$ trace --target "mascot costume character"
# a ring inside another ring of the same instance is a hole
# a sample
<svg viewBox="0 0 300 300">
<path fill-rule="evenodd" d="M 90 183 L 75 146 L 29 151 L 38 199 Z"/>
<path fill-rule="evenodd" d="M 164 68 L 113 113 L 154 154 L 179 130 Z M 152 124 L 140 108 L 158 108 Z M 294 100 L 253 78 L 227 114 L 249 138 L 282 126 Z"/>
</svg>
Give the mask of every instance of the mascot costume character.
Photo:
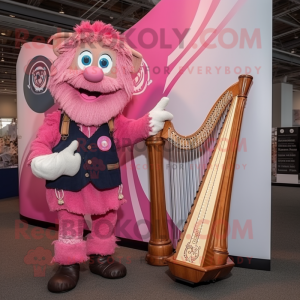
<svg viewBox="0 0 300 300">
<path fill-rule="evenodd" d="M 58 240 L 54 241 L 54 256 L 53 261 L 59 264 L 58 270 L 48 283 L 49 291 L 57 293 L 69 291 L 75 287 L 79 278 L 80 263 L 90 260 L 89 265 L 90 271 L 105 278 L 115 279 L 126 276 L 126 267 L 112 258 L 116 245 L 114 230 L 117 220 L 117 211 L 123 202 L 122 187 L 117 149 L 134 144 L 158 133 L 163 128 L 165 120 L 172 120 L 172 114 L 164 110 L 169 98 L 162 98 L 153 110 L 138 120 L 128 119 L 121 113 L 132 97 L 134 88 L 132 73 L 139 71 L 142 60 L 142 55 L 129 47 L 124 37 L 110 25 L 97 21 L 93 24 L 85 21 L 75 27 L 73 33 L 58 33 L 51 37 L 53 41 L 53 50 L 57 57 L 51 68 L 51 76 L 48 87 L 55 101 L 60 109 L 46 116 L 43 125 L 39 128 L 36 139 L 32 142 L 29 160 L 33 174 L 46 180 L 46 197 L 50 210 L 58 212 L 59 227 Z M 85 242 L 83 238 L 84 214 L 90 214 L 92 219 L 92 229 Z"/>
</svg>

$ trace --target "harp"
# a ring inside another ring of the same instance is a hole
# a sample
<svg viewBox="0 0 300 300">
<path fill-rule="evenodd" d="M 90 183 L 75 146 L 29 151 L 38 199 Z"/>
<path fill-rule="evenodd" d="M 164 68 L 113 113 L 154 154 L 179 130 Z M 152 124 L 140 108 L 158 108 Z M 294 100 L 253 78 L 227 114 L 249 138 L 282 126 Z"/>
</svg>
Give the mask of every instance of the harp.
<svg viewBox="0 0 300 300">
<path fill-rule="evenodd" d="M 228 256 L 227 243 L 228 224 L 232 187 L 239 139 L 244 109 L 248 93 L 252 83 L 253 77 L 249 75 L 240 75 L 238 82 L 229 87 L 219 98 L 213 106 L 202 125 L 195 133 L 188 136 L 178 134 L 171 122 L 166 122 L 163 130 L 157 135 L 147 139 L 146 144 L 148 149 L 150 180 L 150 209 L 151 221 L 150 240 L 148 246 L 147 262 L 152 265 L 168 265 L 172 274 L 178 279 L 192 283 L 196 283 L 224 278 L 228 275 L 234 265 Z M 163 149 L 166 141 L 168 142 L 170 158 L 170 194 L 172 206 L 172 219 L 186 219 L 185 224 L 179 225 L 181 232 L 173 230 L 173 241 L 179 239 L 173 244 L 169 237 L 166 211 L 164 178 L 163 169 Z M 175 207 L 180 207 L 180 211 L 176 212 Z M 174 168 L 171 164 L 181 166 Z M 173 246 L 176 249 L 173 254 Z"/>
</svg>

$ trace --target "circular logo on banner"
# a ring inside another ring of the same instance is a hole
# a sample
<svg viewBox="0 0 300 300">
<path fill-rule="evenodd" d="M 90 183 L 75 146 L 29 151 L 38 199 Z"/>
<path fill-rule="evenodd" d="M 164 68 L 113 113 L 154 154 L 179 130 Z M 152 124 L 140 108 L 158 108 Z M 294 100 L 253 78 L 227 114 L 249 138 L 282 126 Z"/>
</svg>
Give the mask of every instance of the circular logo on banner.
<svg viewBox="0 0 300 300">
<path fill-rule="evenodd" d="M 294 133 L 294 129 L 290 129 L 290 133 Z"/>
<path fill-rule="evenodd" d="M 151 78 L 150 80 L 150 75 L 149 68 L 145 60 L 142 60 L 141 66 L 134 79 L 134 91 L 133 95 L 137 95 L 141 94 L 146 90 L 147 86 L 151 84 L 152 82 Z"/>
<path fill-rule="evenodd" d="M 284 133 L 284 129 L 282 129 L 281 128 L 280 133 Z"/>
<path fill-rule="evenodd" d="M 54 101 L 48 89 L 48 85 L 50 76 L 50 68 L 52 64 L 48 58 L 43 56 L 35 56 L 29 63 L 25 71 L 23 86 L 24 95 L 27 103 L 32 110 L 38 113 L 43 113 L 49 109 L 50 107 L 54 105 Z"/>
</svg>

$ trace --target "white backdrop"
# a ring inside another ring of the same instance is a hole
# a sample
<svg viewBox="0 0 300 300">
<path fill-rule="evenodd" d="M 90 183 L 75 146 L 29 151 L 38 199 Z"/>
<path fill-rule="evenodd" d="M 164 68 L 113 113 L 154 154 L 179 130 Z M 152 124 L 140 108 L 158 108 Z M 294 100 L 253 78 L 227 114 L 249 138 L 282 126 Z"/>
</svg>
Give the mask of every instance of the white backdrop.
<svg viewBox="0 0 300 300">
<path fill-rule="evenodd" d="M 271 125 L 272 101 L 272 0 L 252 0 L 246 2 L 240 10 L 225 27 L 234 30 L 238 37 L 237 45 L 227 50 L 221 46 L 217 36 L 211 43 L 216 45 L 216 49 L 207 49 L 190 65 L 189 69 L 183 74 L 169 94 L 170 101 L 167 110 L 173 113 L 174 117 L 173 122 L 177 131 L 182 134 L 190 134 L 199 128 L 212 106 L 225 89 L 237 81 L 240 69 L 233 70 L 237 67 L 241 68 L 241 74 L 248 72 L 254 77 L 254 83 L 251 89 L 244 113 L 240 138 L 241 151 L 238 152 L 232 194 L 230 215 L 229 250 L 230 255 L 252 258 L 270 259 L 271 233 Z M 220 3 L 221 7 L 214 15 L 206 28 L 216 28 L 229 5 L 233 0 L 227 0 Z M 260 34 L 261 48 L 258 37 L 250 49 L 246 41 L 244 49 L 239 48 L 245 27 L 250 39 L 256 31 Z M 138 172 L 145 194 L 149 197 L 148 173 L 141 168 Z M 171 206 L 169 200 L 169 175 L 166 171 L 167 159 L 165 165 L 165 177 L 167 209 L 171 216 Z M 141 166 L 147 164 L 147 154 L 142 155 L 135 151 L 135 162 Z M 233 33 L 224 34 L 223 41 L 227 44 L 233 43 Z M 206 74 L 206 67 L 211 67 L 211 74 Z M 202 74 L 198 74 L 198 67 L 202 67 Z M 226 74 L 225 67 L 229 67 L 230 74 Z"/>
</svg>

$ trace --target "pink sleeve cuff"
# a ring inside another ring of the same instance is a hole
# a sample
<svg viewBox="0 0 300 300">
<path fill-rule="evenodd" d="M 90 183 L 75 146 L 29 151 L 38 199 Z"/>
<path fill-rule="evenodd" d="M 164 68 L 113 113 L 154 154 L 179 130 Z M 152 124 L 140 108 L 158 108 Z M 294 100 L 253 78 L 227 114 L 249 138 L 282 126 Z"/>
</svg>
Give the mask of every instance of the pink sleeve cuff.
<svg viewBox="0 0 300 300">
<path fill-rule="evenodd" d="M 114 126 L 115 124 L 114 138 L 117 148 L 120 148 L 133 145 L 149 137 L 149 134 L 151 130 L 150 125 L 150 121 L 151 119 L 148 113 L 142 117 L 136 120 L 128 119 L 122 115 L 118 115 L 115 119 Z"/>
</svg>

